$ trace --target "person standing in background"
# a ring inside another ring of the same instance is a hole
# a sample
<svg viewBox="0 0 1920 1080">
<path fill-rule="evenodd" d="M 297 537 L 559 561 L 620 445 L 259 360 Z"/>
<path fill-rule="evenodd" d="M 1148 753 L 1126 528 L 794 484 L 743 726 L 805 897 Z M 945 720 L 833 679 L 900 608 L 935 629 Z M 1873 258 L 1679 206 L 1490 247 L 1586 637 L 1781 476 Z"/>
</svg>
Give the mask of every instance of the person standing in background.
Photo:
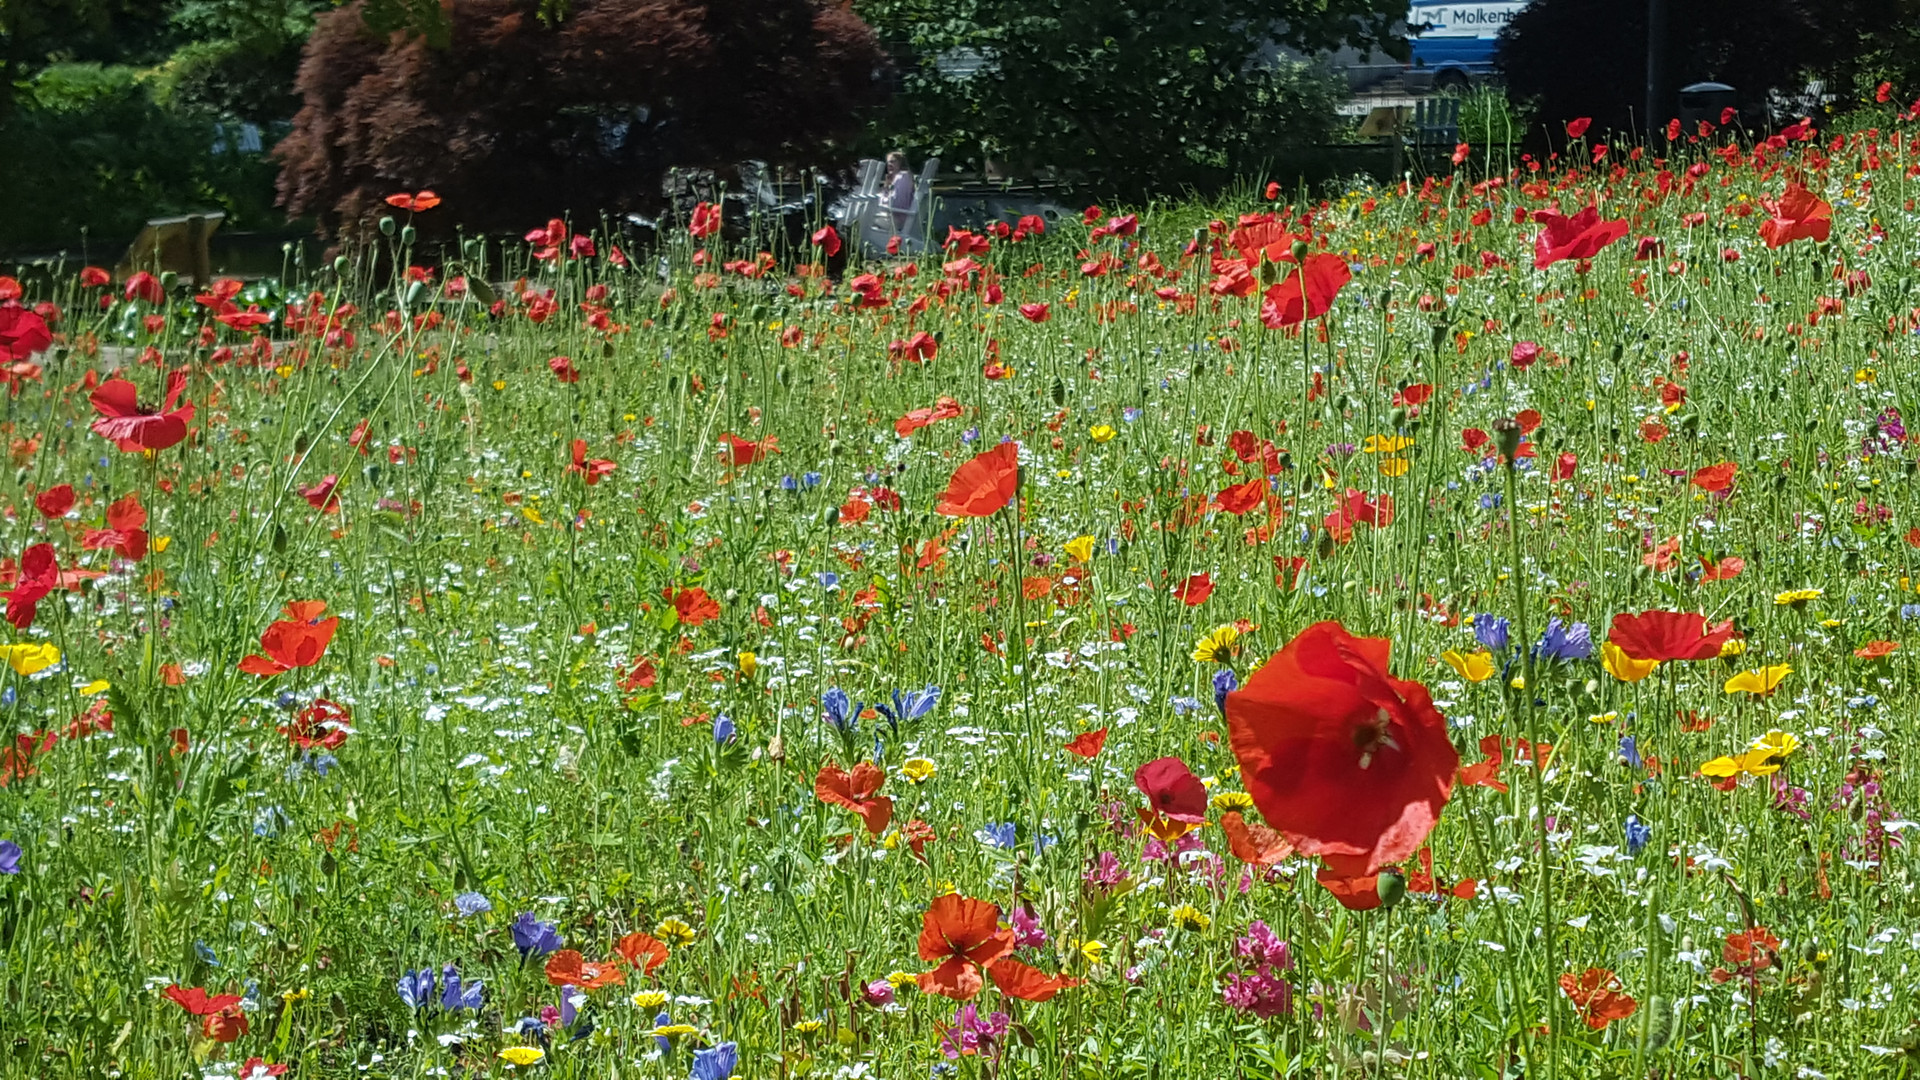
<svg viewBox="0 0 1920 1080">
<path fill-rule="evenodd" d="M 893 227 L 896 232 L 905 227 L 914 208 L 916 178 L 909 168 L 905 153 L 895 150 L 886 156 L 887 175 L 886 180 L 887 193 L 883 200 L 883 205 L 892 215 Z"/>
</svg>

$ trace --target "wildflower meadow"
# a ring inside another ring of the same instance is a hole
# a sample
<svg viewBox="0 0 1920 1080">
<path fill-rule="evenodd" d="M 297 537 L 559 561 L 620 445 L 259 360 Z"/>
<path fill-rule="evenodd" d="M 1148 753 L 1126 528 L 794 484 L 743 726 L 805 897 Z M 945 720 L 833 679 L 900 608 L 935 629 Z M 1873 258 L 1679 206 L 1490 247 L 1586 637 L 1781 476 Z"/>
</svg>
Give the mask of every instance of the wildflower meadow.
<svg viewBox="0 0 1920 1080">
<path fill-rule="evenodd" d="M 1463 144 L 1451 173 L 1288 200 L 1274 184 L 1227 198 L 1008 219 L 935 237 L 926 254 L 861 254 L 829 225 L 790 249 L 708 203 L 642 248 L 605 223 L 554 219 L 505 244 L 460 236 L 458 201 L 397 192 L 371 244 L 244 283 L 44 265 L 0 278 L 7 746 L 0 755 L 0 1073 L 19 1077 L 1124 1078 L 1908 1077 L 1920 1063 L 1920 909 L 1912 885 L 1920 501 L 1916 501 L 1916 139 L 1912 113 L 1869 129 L 1669 130 L 1659 149 L 1591 141 L 1576 122 L 1552 158 L 1493 159 Z"/>
</svg>

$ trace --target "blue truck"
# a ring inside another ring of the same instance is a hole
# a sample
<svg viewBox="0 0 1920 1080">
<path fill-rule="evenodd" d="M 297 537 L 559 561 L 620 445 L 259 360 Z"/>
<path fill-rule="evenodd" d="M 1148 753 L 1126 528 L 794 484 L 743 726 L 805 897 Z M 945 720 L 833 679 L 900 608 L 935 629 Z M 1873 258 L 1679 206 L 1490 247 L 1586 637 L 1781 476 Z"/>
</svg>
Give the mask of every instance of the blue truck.
<svg viewBox="0 0 1920 1080">
<path fill-rule="evenodd" d="M 1406 24 L 1413 59 L 1406 73 L 1410 83 L 1429 81 L 1434 89 L 1461 88 L 1497 73 L 1495 58 L 1498 35 L 1527 4 L 1529 0 L 1481 0 L 1477 2 L 1438 2 L 1434 0 L 1412 0 Z"/>
</svg>

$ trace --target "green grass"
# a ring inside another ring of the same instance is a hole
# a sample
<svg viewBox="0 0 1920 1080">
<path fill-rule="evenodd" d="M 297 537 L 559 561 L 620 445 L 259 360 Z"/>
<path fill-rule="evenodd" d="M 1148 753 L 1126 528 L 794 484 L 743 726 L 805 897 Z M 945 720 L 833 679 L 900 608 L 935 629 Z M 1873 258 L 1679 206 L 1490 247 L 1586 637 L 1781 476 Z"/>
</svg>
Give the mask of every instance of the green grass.
<svg viewBox="0 0 1920 1080">
<path fill-rule="evenodd" d="M 107 576 L 50 597 L 19 641 L 57 644 L 61 666 L 5 684 L 15 731 L 62 730 L 110 685 L 113 733 L 61 738 L 0 792 L 0 835 L 24 848 L 19 875 L 0 878 L 6 1076 L 226 1077 L 253 1054 L 307 1077 L 684 1077 L 694 1047 L 737 1041 L 740 1077 L 920 1077 L 938 1068 L 955 1003 L 903 987 L 892 1007 L 868 1004 L 861 984 L 931 967 L 914 953 L 923 911 L 945 890 L 1032 909 L 1049 939 L 1026 962 L 1087 980 L 1043 1004 L 980 996 L 1013 1022 L 992 1052 L 951 1063 L 963 1077 L 1895 1077 L 1911 1069 L 1916 918 L 1903 818 L 1920 800 L 1913 781 L 1914 449 L 1872 434 L 1891 408 L 1913 422 L 1911 155 L 1882 139 L 1871 171 L 1865 137 L 1773 155 L 1657 181 L 1652 160 L 1591 172 L 1354 191 L 1312 210 L 1314 246 L 1348 255 L 1357 276 L 1306 336 L 1262 327 L 1256 299 L 1213 298 L 1206 263 L 1181 256 L 1196 227 L 1275 204 L 1152 207 L 1135 238 L 1091 242 L 1080 224 L 976 256 L 1006 292 L 996 306 L 963 285 L 936 296 L 942 257 L 884 264 L 885 306 L 854 311 L 845 274 L 696 280 L 684 231 L 668 243 L 672 287 L 595 259 L 466 267 L 473 276 L 559 290 L 557 310 L 535 325 L 511 289 L 497 319 L 476 296 L 375 288 L 399 245 L 284 287 L 352 307 L 347 342 L 272 326 L 273 360 L 251 363 L 245 335 L 208 323 L 232 360 L 197 342 L 208 313 L 177 289 L 156 332 L 62 277 L 60 341 L 6 405 L 15 470 L 2 477 L 9 557 L 38 541 Z M 1178 754 L 1220 794 L 1243 789 L 1195 638 L 1243 619 L 1237 675 L 1323 619 L 1393 641 L 1394 672 L 1430 686 L 1469 765 L 1488 734 L 1553 743 L 1545 775 L 1507 760 L 1507 792 L 1458 784 L 1430 843 L 1437 878 L 1478 882 L 1472 900 L 1409 895 L 1389 910 L 1345 912 L 1298 857 L 1248 883 L 1214 823 L 1182 864 L 1142 860 L 1133 769 Z M 1538 632 L 1550 615 L 1589 624 L 1597 650 L 1613 614 L 1651 608 L 1735 619 L 1747 651 L 1622 683 L 1591 660 L 1542 665 L 1531 717 L 1509 671 L 1469 685 L 1438 657 L 1478 647 L 1463 619 L 1485 612 Z M 558 992 L 508 933 L 521 911 L 553 924 L 590 961 L 674 918 L 692 932 L 655 974 L 591 992 L 586 1038 L 556 1033 L 543 1062 L 517 1071 L 496 1055 Z M 93 433 L 83 375 L 123 362 L 151 405 L 162 380 L 145 347 L 188 375 L 194 434 L 159 454 L 122 453 Z M 1591 262 L 1534 270 L 1528 210 L 1599 194 L 1633 229 Z M 1291 944 L 1291 1016 L 1261 1020 L 1222 1003 L 1238 939 L 1257 918 Z M 920 819 L 936 834 L 920 861 L 813 794 L 822 764 L 883 765 L 896 829 Z M 343 621 L 322 662 L 268 680 L 236 670 L 285 603 L 320 599 Z M 932 512 L 956 464 L 1007 436 L 1022 443 L 1017 506 L 975 521 Z M 1237 429 L 1286 451 L 1274 529 L 1193 502 L 1254 474 L 1224 470 Z M 1806 794 L 1803 816 L 1778 808 L 1769 777 L 1715 791 L 1695 770 L 1777 727 L 1803 743 L 1777 776 Z M 1833 238 L 1765 249 L 1755 229 L 1790 173 L 1834 202 Z M 394 988 L 402 972 L 451 964 L 486 983 L 480 1012 L 409 1011 Z M 865 703 L 937 684 L 941 698 L 922 719 L 837 732 L 821 721 L 828 689 Z M 353 730 L 323 774 L 276 729 L 319 696 L 351 708 Z M 1582 1025 L 1554 980 L 1609 968 L 1639 1009 L 1601 1032 Z M 151 513 L 152 553 L 134 567 L 80 542 L 128 492 Z M 160 990 L 171 983 L 249 995 L 239 1041 L 216 1044 Z M 1461 447 L 1462 434 L 1530 408 L 1535 462 L 1512 476 Z M 1758 923 L 1783 943 L 1758 980 L 1714 981 L 1727 937 Z M 1323 522 L 1347 488 L 1393 497 L 1393 522 L 1334 537 Z M 669 993 L 671 1019 L 697 1029 L 661 1057 L 636 989 Z M 681 626 L 663 592 L 700 586 L 720 605 L 717 620 Z M 718 459 L 721 434 L 778 439 L 777 453 L 740 468 Z M 1792 665 L 1770 698 L 1723 691 L 1737 670 Z M 30 495 L 67 482 L 81 498 L 69 519 L 44 522 Z M 894 422 L 946 395 L 964 411 L 900 438 Z M 616 468 L 592 487 L 566 468 L 573 438 Z M 842 504 L 882 485 L 902 501 L 853 524 Z M 1688 485 L 1695 469 L 1738 463 L 1730 498 Z M 890 356 L 888 344 L 927 330 L 940 344 L 925 363 Z M 1131 888 L 1082 881 L 1100 853 L 1114 853 Z M 578 304 L 600 283 L 615 333 L 590 328 Z M 1405 469 L 1350 444 L 1403 433 Z M 338 476 L 338 513 L 317 513 L 299 491 Z M 1060 747 L 1099 726 L 1112 738 L 1091 764 Z M 1746 560 L 1733 580 L 1693 581 L 1701 557 Z M 1170 587 L 1204 571 L 1218 588 L 1191 608 Z M 1086 535 L 1095 552 L 1065 585 L 1065 544 Z M 1437 389 L 1415 417 L 1391 398 L 1419 382 Z M 1653 829 L 1643 853 L 1627 854 L 1628 814 Z M 1306 559 L 1297 589 L 1276 581 L 1276 559 Z M 1873 639 L 1908 645 L 1879 661 L 1851 655 Z M 1543 355 L 1524 372 L 1505 362 L 1528 339 Z M 1578 457 L 1572 480 L 1546 479 L 1562 452 Z M 1634 262 L 1639 236 L 1661 237 L 1664 254 Z M 461 916 L 454 897 L 472 891 L 492 910 Z M 1839 797 L 1850 769 L 1879 793 Z M 1622 764 L 1622 735 L 1659 768 Z M 975 835 L 1012 822 L 1011 851 Z M 985 379 L 990 341 L 1013 376 Z M 658 682 L 620 686 L 643 656 Z"/>
</svg>

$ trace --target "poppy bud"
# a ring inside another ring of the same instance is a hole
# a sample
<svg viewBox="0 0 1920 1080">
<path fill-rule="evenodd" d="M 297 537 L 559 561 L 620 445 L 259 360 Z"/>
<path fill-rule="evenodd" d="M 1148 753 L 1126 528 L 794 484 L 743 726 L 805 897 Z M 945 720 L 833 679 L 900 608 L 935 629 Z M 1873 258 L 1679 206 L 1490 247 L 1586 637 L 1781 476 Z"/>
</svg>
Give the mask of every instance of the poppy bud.
<svg viewBox="0 0 1920 1080">
<path fill-rule="evenodd" d="M 392 216 L 382 216 L 377 223 L 379 231 L 384 235 L 390 237 L 394 236 L 397 229 L 397 223 Z"/>
<path fill-rule="evenodd" d="M 1291 247 L 1291 252 L 1293 259 L 1297 262 L 1304 260 L 1309 251 L 1309 245 L 1303 240 L 1295 240 Z"/>
<path fill-rule="evenodd" d="M 338 276 L 344 277 L 347 273 L 350 267 L 350 263 L 348 259 L 344 254 L 336 257 L 333 263 L 333 267 L 334 273 Z"/>
<path fill-rule="evenodd" d="M 1514 419 L 1504 417 L 1495 421 L 1492 425 L 1497 449 L 1510 469 L 1513 465 L 1522 436 L 1519 425 Z"/>
<path fill-rule="evenodd" d="M 380 467 L 376 464 L 369 464 L 364 471 L 365 477 L 369 483 L 379 483 Z"/>
<path fill-rule="evenodd" d="M 409 284 L 404 299 L 404 306 L 410 309 L 419 305 L 425 294 L 426 286 L 424 282 L 416 280 Z"/>
<path fill-rule="evenodd" d="M 1438 351 L 1446 341 L 1447 337 L 1447 327 L 1443 324 L 1435 323 L 1432 328 L 1432 338 L 1431 343 L 1434 350 Z"/>
<path fill-rule="evenodd" d="M 296 457 L 304 455 L 308 449 L 310 445 L 307 433 L 303 431 L 296 434 L 294 442 L 294 453 Z"/>
<path fill-rule="evenodd" d="M 1677 418 L 1677 425 L 1682 433 L 1689 437 L 1697 436 L 1699 421 L 1697 414 L 1687 413 Z"/>
<path fill-rule="evenodd" d="M 776 379 L 784 388 L 790 384 L 790 370 L 786 365 L 782 364 L 776 370 Z"/>
<path fill-rule="evenodd" d="M 407 225 L 401 229 L 401 240 L 404 245 L 411 246 L 415 241 L 417 234 L 415 228 L 411 225 Z"/>
<path fill-rule="evenodd" d="M 1390 305 L 1392 297 L 1392 292 L 1390 288 L 1383 288 L 1379 294 L 1377 305 L 1381 310 L 1387 309 Z"/>
<path fill-rule="evenodd" d="M 1396 430 L 1405 426 L 1407 422 L 1407 416 L 1404 408 L 1395 408 L 1390 415 L 1390 425 Z"/>
<path fill-rule="evenodd" d="M 1611 352 L 1612 360 L 1617 363 L 1622 359 L 1624 352 L 1624 347 L 1622 343 L 1616 342 L 1613 346 Z"/>
<path fill-rule="evenodd" d="M 163 271 L 159 277 L 160 284 L 164 292 L 170 292 L 174 289 L 178 282 L 178 276 L 176 272 L 172 271 Z"/>
<path fill-rule="evenodd" d="M 24 486 L 29 475 L 29 471 L 27 467 L 23 466 L 16 470 L 16 477 L 15 481 L 16 487 L 20 487 Z"/>
<path fill-rule="evenodd" d="M 827 511 L 825 517 L 826 523 L 829 528 L 837 526 L 839 519 L 839 507 L 830 507 Z"/>
<path fill-rule="evenodd" d="M 1051 391 L 1052 400 L 1056 406 L 1063 406 L 1066 398 L 1066 388 L 1063 380 L 1056 376 L 1052 384 Z"/>
<path fill-rule="evenodd" d="M 1396 868 L 1386 868 L 1378 875 L 1376 889 L 1383 909 L 1392 910 L 1406 895 L 1406 880 L 1401 871 Z"/>
<path fill-rule="evenodd" d="M 276 523 L 274 529 L 271 542 L 271 548 L 275 554 L 285 554 L 288 544 L 288 535 L 283 525 Z"/>
</svg>

